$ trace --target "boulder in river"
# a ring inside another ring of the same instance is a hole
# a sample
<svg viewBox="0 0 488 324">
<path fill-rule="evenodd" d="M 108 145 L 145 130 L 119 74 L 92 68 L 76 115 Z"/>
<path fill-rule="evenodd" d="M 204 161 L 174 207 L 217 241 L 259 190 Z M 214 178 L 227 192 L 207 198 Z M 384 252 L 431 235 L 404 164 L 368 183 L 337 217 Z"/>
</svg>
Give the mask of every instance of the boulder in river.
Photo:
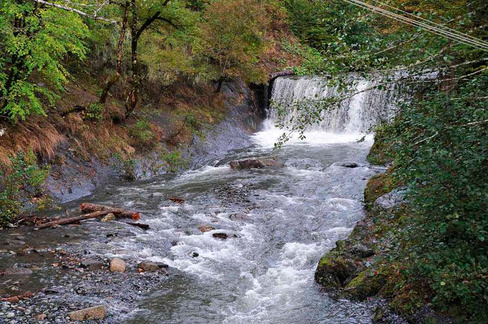
<svg viewBox="0 0 488 324">
<path fill-rule="evenodd" d="M 126 264 L 125 261 L 119 258 L 115 258 L 111 260 L 110 265 L 110 271 L 113 272 L 124 272 L 126 268 Z"/>
<path fill-rule="evenodd" d="M 160 267 L 155 263 L 147 261 L 144 261 L 139 264 L 138 269 L 142 272 L 155 272 L 160 270 Z"/>
<path fill-rule="evenodd" d="M 90 271 L 98 270 L 102 269 L 103 265 L 103 262 L 101 261 L 90 259 L 85 259 L 80 262 L 80 266 Z"/>
<path fill-rule="evenodd" d="M 239 160 L 231 161 L 230 164 L 231 169 L 238 170 L 248 169 L 259 168 L 281 168 L 285 166 L 285 165 L 273 159 L 248 159 L 244 160 Z"/>
<path fill-rule="evenodd" d="M 97 305 L 99 306 L 96 306 L 80 310 L 71 312 L 68 314 L 71 320 L 74 321 L 94 320 L 101 319 L 105 318 L 107 312 L 106 307 L 102 305 Z"/>
</svg>

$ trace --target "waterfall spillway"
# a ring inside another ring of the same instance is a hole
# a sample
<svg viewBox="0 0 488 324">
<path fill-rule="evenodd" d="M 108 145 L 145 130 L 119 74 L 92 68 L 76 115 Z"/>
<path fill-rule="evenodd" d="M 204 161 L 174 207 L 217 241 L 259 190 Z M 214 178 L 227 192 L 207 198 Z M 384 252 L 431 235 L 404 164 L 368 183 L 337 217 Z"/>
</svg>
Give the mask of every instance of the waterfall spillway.
<svg viewBox="0 0 488 324">
<path fill-rule="evenodd" d="M 352 84 L 347 92 L 338 92 L 337 87 L 330 86 L 327 79 L 320 77 L 280 77 L 274 81 L 271 98 L 272 103 L 270 108 L 269 117 L 269 123 L 280 122 L 289 127 L 291 123 L 296 123 L 303 111 L 315 104 L 315 111 L 319 110 L 320 122 L 308 127 L 308 131 L 319 131 L 340 134 L 364 133 L 380 122 L 392 119 L 397 109 L 393 99 L 395 95 L 394 85 L 380 89 L 375 88 L 376 81 L 360 79 L 351 76 L 348 82 Z M 347 98 L 337 104 L 331 105 L 326 99 L 341 97 Z M 279 110 L 285 113 L 285 117 L 278 115 Z"/>
</svg>

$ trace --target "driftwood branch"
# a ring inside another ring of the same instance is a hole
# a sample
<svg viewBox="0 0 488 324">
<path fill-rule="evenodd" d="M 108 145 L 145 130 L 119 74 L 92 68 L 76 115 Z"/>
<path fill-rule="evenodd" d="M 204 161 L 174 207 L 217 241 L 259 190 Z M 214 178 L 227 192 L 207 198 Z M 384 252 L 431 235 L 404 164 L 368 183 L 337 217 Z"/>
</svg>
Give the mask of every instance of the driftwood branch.
<svg viewBox="0 0 488 324">
<path fill-rule="evenodd" d="M 129 218 L 136 221 L 140 219 L 140 213 L 138 212 L 125 210 L 120 208 L 114 208 L 109 206 L 97 204 L 87 203 L 82 203 L 81 205 L 81 209 L 82 213 L 106 212 L 104 214 L 113 213 L 116 217 L 121 218 Z"/>
<path fill-rule="evenodd" d="M 73 217 L 68 217 L 55 220 L 45 223 L 39 225 L 38 227 L 39 229 L 46 228 L 58 225 L 62 225 L 71 224 L 79 222 L 83 220 L 92 219 L 102 217 L 112 212 L 116 217 L 121 218 L 128 218 L 136 221 L 140 219 L 140 213 L 138 212 L 124 210 L 120 208 L 115 208 L 108 206 L 96 204 L 87 203 L 83 203 L 81 206 L 82 215 Z"/>
<path fill-rule="evenodd" d="M 64 218 L 45 223 L 38 226 L 39 229 L 46 228 L 58 225 L 63 225 L 75 223 L 83 220 L 101 217 L 106 215 L 111 212 L 109 211 L 99 211 L 91 213 L 90 213 L 79 216 L 74 217 Z"/>
</svg>

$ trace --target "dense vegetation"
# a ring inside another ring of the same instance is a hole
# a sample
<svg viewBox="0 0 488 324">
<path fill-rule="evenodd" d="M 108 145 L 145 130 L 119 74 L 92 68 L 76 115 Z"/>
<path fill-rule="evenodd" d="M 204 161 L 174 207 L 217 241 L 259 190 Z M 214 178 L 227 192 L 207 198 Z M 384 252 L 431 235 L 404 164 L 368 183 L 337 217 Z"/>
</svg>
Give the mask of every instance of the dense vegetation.
<svg viewBox="0 0 488 324">
<path fill-rule="evenodd" d="M 358 9 L 342 12 L 344 6 L 332 6 L 324 2 L 292 0 L 287 2 L 294 23 L 292 27 L 299 37 L 313 47 L 324 60 L 312 65 L 312 70 L 339 77 L 347 71 L 356 71 L 367 74 L 379 70 L 384 84 L 399 82 L 413 94 L 413 99 L 401 106 L 400 114 L 392 124 L 383 125 L 377 132 L 375 152 L 370 157 L 375 163 L 393 161 L 394 165 L 390 172 L 387 191 L 401 185 L 408 188 L 408 208 L 400 215 L 392 216 L 402 220 L 391 234 L 394 238 L 388 252 L 380 256 L 375 268 L 377 272 L 387 277 L 395 309 L 407 313 L 413 313 L 426 303 L 432 303 L 437 310 L 454 316 L 461 320 L 479 322 L 486 320 L 488 263 L 486 237 L 488 229 L 488 180 L 485 171 L 488 162 L 487 127 L 488 121 L 486 52 L 481 50 L 378 17 Z M 487 39 L 487 4 L 481 1 L 389 1 L 390 5 L 424 17 L 481 39 Z M 296 130 L 302 132 L 323 109 L 331 109 L 341 98 L 300 106 L 301 114 Z M 436 71 L 436 76 L 420 77 L 428 71 Z M 397 71 L 407 71 L 403 78 L 394 77 Z"/>
<path fill-rule="evenodd" d="M 238 76 L 251 83 L 266 83 L 270 70 L 293 68 L 296 72 L 329 75 L 333 83 L 345 91 L 343 96 L 323 102 L 304 105 L 294 130 L 303 131 L 319 117 L 321 109 L 330 109 L 348 95 L 347 73 L 354 72 L 366 76 L 381 73 L 380 87 L 394 82 L 401 83 L 415 98 L 403 106 L 395 122 L 384 126 L 377 133 L 377 143 L 385 143 L 381 156 L 376 155 L 376 162 L 395 161 L 391 180 L 408 188 L 409 209 L 391 252 L 376 264 L 398 291 L 409 291 L 402 297 L 403 311 L 414 312 L 424 302 L 432 302 L 437 309 L 466 320 L 482 320 L 488 301 L 488 260 L 486 255 L 488 234 L 488 184 L 485 170 L 488 165 L 487 130 L 488 117 L 487 96 L 488 76 L 485 51 L 379 16 L 374 13 L 339 0 L 322 1 L 308 0 L 209 0 L 37 1 L 3 0 L 0 5 L 0 113 L 2 126 L 14 128 L 32 118 L 47 120 L 55 114 L 66 114 L 56 104 L 70 81 L 79 82 L 87 69 L 98 83 L 95 97 L 81 109 L 83 119 L 93 125 L 109 118 L 114 123 L 123 123 L 147 102 L 140 97 L 177 84 L 211 84 L 218 94 L 224 81 Z M 488 4 L 482 0 L 467 1 L 391 0 L 389 5 L 481 39 L 488 39 Z M 21 190 L 36 191 L 47 171 L 36 166 L 36 155 L 27 150 L 18 156 L 10 154 L 1 170 L 0 214 L 4 217 L 11 217 L 18 212 L 18 195 Z M 158 138 L 145 119 L 132 121 L 128 135 L 140 151 L 154 149 L 154 139 Z M 163 151 L 169 164 L 179 159 L 179 154 Z M 435 77 L 421 77 L 427 72 L 435 71 Z M 122 112 L 114 113 L 116 105 L 123 107 Z M 114 140 L 113 147 L 124 146 Z M 399 78 L 399 71 L 408 72 Z"/>
</svg>

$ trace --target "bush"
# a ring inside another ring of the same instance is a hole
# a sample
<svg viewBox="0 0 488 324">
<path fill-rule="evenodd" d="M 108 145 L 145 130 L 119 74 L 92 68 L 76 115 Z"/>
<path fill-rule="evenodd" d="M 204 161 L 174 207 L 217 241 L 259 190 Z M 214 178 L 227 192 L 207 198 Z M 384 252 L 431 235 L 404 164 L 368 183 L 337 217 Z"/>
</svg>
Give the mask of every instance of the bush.
<svg viewBox="0 0 488 324">
<path fill-rule="evenodd" d="M 10 158 L 11 162 L 10 166 L 0 165 L 0 225 L 3 225 L 13 220 L 20 212 L 21 205 L 20 200 L 22 196 L 27 197 L 33 197 L 42 195 L 41 186 L 44 182 L 50 171 L 46 168 L 38 168 L 36 161 L 36 156 L 31 150 L 26 153 L 21 152 L 16 156 Z"/>
<path fill-rule="evenodd" d="M 401 236 L 400 250 L 396 260 L 404 265 L 400 273 L 403 279 L 398 281 L 414 287 L 421 282 L 427 286 L 428 297 L 439 310 L 448 312 L 452 315 L 475 321 L 487 318 L 486 307 L 488 300 L 488 177 L 486 170 L 488 163 L 488 108 L 486 100 L 476 100 L 488 95 L 488 74 L 486 73 L 450 93 L 434 91 L 426 94 L 422 101 L 415 101 L 403 108 L 402 114 L 392 126 L 395 143 L 395 178 L 409 185 L 408 200 L 411 204 L 412 212 Z"/>
</svg>

